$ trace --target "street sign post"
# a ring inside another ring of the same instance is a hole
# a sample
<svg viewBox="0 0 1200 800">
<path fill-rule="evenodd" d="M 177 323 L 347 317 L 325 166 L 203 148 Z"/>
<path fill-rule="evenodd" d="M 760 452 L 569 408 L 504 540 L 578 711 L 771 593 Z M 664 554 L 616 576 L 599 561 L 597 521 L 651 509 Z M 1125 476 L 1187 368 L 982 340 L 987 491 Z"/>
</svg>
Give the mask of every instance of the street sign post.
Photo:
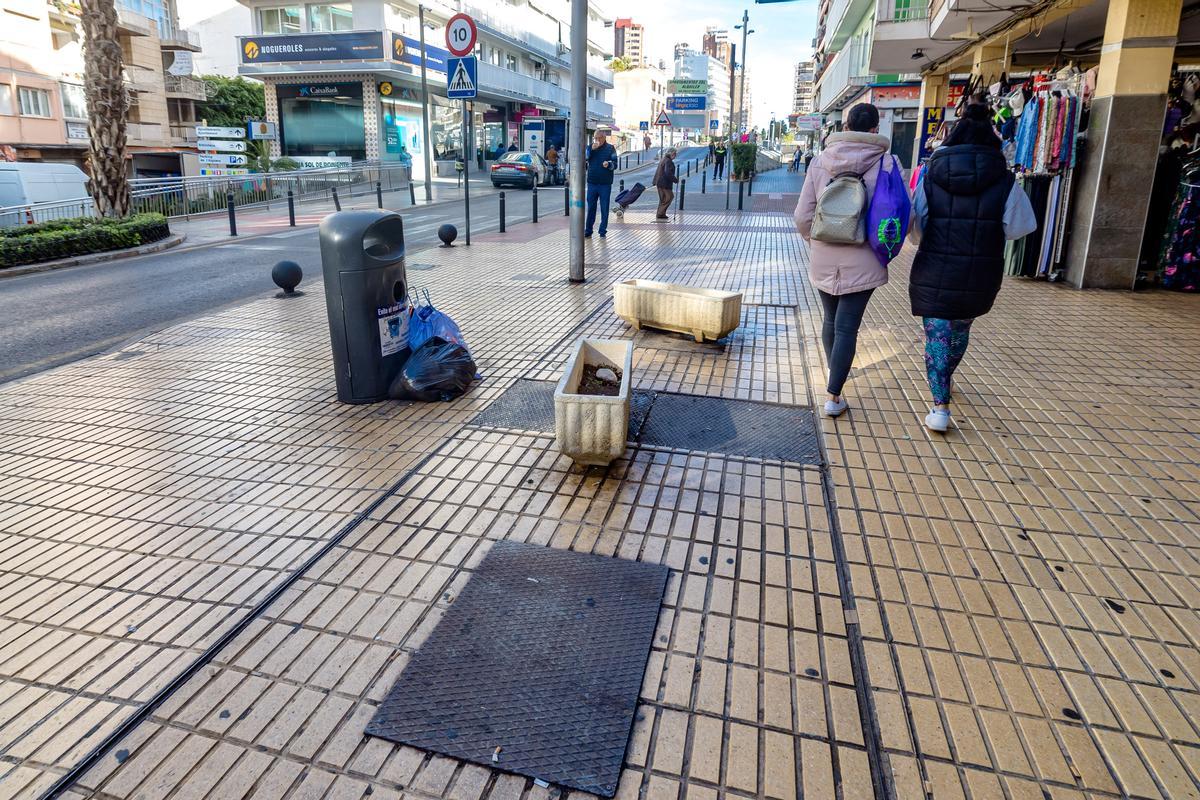
<svg viewBox="0 0 1200 800">
<path fill-rule="evenodd" d="M 461 151 L 464 195 L 465 245 L 471 245 L 469 163 L 474 155 L 470 139 L 468 100 L 477 97 L 477 58 L 471 54 L 477 41 L 477 27 L 473 19 L 467 14 L 459 13 L 449 19 L 446 29 L 446 47 L 455 57 L 447 59 L 447 98 L 462 100 L 462 122 Z"/>
<path fill-rule="evenodd" d="M 198 140 L 196 145 L 198 150 L 205 151 L 240 153 L 246 153 L 247 144 L 243 141 L 233 140 L 229 141 L 207 140 Z"/>
<path fill-rule="evenodd" d="M 665 110 L 661 110 L 654 123 L 655 126 L 671 126 L 671 121 Z"/>
<path fill-rule="evenodd" d="M 224 138 L 227 139 L 244 139 L 246 135 L 245 129 L 234 127 L 198 126 L 196 129 L 196 134 L 199 139 Z"/>
<path fill-rule="evenodd" d="M 700 79 L 672 79 L 668 81 L 668 93 L 675 95 L 706 95 L 708 91 L 708 81 Z"/>
<path fill-rule="evenodd" d="M 719 119 L 714 117 L 714 118 L 710 120 L 709 127 L 712 130 L 717 130 L 719 127 Z"/>
<path fill-rule="evenodd" d="M 247 164 L 247 157 L 243 155 L 201 153 L 198 156 L 198 163 L 202 165 L 221 166 L 240 166 Z"/>
<path fill-rule="evenodd" d="M 706 109 L 706 95 L 684 95 L 682 96 L 671 96 L 667 98 L 667 109 L 674 110 L 702 111 Z"/>
<path fill-rule="evenodd" d="M 468 14 L 460 13 L 450 18 L 446 27 L 446 40 L 447 48 L 452 55 L 461 57 L 469 55 L 474 49 L 477 39 L 477 27 L 473 19 Z"/>
<path fill-rule="evenodd" d="M 649 131 L 649 121 L 644 120 L 639 122 L 639 131 Z"/>
</svg>

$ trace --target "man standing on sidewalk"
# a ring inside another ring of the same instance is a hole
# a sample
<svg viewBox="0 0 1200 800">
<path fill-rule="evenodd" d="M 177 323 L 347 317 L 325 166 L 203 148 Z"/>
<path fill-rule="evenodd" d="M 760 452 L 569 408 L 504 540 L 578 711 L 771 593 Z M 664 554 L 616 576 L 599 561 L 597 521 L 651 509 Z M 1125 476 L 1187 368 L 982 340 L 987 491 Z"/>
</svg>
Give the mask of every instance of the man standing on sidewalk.
<svg viewBox="0 0 1200 800">
<path fill-rule="evenodd" d="M 674 197 L 674 184 L 678 181 L 676 167 L 674 160 L 677 153 L 676 149 L 672 147 L 667 150 L 659 163 L 652 182 L 657 189 L 659 196 L 659 204 L 654 222 L 664 222 L 668 220 L 667 212 Z"/>
<path fill-rule="evenodd" d="M 727 149 L 724 140 L 721 140 L 716 143 L 714 151 L 714 170 L 713 177 L 714 181 L 721 179 L 724 175 Z"/>
<path fill-rule="evenodd" d="M 607 143 L 605 130 L 596 130 L 594 141 L 585 154 L 587 165 L 587 192 L 586 196 L 587 208 L 585 228 L 585 238 L 592 235 L 598 203 L 600 206 L 601 218 L 599 228 L 599 237 L 604 238 L 607 232 L 613 176 L 617 165 L 617 154 L 614 147 Z"/>
</svg>

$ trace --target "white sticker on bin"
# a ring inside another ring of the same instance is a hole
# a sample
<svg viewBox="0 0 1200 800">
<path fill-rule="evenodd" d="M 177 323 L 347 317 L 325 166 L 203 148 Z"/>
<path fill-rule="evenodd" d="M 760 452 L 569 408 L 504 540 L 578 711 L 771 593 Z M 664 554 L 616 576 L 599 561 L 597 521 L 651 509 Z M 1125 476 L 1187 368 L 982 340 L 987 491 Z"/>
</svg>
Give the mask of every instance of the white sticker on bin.
<svg viewBox="0 0 1200 800">
<path fill-rule="evenodd" d="M 377 316 L 379 327 L 381 355 L 386 357 L 402 351 L 407 347 L 408 333 L 408 316 L 406 303 L 398 303 L 389 306 L 377 308 Z"/>
</svg>

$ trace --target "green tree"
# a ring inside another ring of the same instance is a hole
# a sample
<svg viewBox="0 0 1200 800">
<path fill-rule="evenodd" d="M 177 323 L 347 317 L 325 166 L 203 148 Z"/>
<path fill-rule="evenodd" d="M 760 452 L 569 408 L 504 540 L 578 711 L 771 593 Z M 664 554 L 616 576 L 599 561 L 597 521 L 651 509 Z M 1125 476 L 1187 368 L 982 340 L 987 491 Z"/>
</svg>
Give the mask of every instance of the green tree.
<svg viewBox="0 0 1200 800">
<path fill-rule="evenodd" d="M 609 68 L 614 72 L 620 72 L 627 71 L 634 68 L 627 58 L 620 56 L 614 58 L 610 61 Z"/>
<path fill-rule="evenodd" d="M 128 97 L 123 80 L 123 57 L 118 32 L 118 17 L 113 0 L 83 0 L 81 13 L 85 70 L 85 95 L 88 109 L 89 157 L 92 196 L 96 207 L 102 217 L 124 217 L 129 213 L 131 198 L 127 176 L 126 129 Z"/>
<path fill-rule="evenodd" d="M 243 127 L 248 120 L 264 119 L 265 114 L 264 88 L 262 84 L 239 77 L 232 78 L 216 75 L 201 76 L 207 85 L 207 100 L 197 104 L 197 116 L 213 126 Z"/>
</svg>

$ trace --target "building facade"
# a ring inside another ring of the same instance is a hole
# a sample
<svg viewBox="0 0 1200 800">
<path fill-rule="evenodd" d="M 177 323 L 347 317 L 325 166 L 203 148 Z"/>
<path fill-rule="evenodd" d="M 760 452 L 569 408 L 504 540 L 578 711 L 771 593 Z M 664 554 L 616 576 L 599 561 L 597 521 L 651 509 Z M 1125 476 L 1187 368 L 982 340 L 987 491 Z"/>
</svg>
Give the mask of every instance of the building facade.
<svg viewBox="0 0 1200 800">
<path fill-rule="evenodd" d="M 328 5 L 280 6 L 277 0 L 242 0 L 252 13 L 253 34 L 239 37 L 239 74 L 264 81 L 267 119 L 278 124 L 279 139 L 271 144 L 273 155 L 290 157 L 308 166 L 362 160 L 411 161 L 416 175 L 422 175 L 426 147 L 439 174 L 454 174 L 454 163 L 465 155 L 482 163 L 499 157 L 513 141 L 525 148 L 533 145 L 525 139 L 526 121 L 544 122 L 544 139 L 536 145 L 566 145 L 565 120 L 570 108 L 569 85 L 572 54 L 569 49 L 569 0 L 532 0 L 516 5 L 497 2 L 487 6 L 425 4 L 425 65 L 428 76 L 430 129 L 427 142 L 422 130 L 421 54 L 417 3 L 362 0 Z M 478 97 L 467 105 L 467 146 L 463 139 L 463 103 L 446 99 L 446 65 L 449 54 L 444 48 L 444 23 L 461 9 L 473 17 L 478 27 Z M 611 39 L 602 35 L 607 22 L 593 4 L 589 9 L 587 62 L 588 128 L 611 125 L 613 108 L 604 99 L 614 80 L 605 63 L 612 55 Z"/>
<path fill-rule="evenodd" d="M 618 18 L 614 24 L 614 56 L 625 59 L 632 68 L 641 68 L 647 66 L 645 51 L 644 26 L 633 22 L 631 18 Z"/>
<path fill-rule="evenodd" d="M 805 115 L 814 113 L 815 74 L 815 61 L 809 60 L 796 63 L 792 113 L 800 115 Z"/>
<path fill-rule="evenodd" d="M 654 132 L 653 123 L 666 106 L 668 74 L 657 67 L 644 67 L 619 72 L 614 75 L 614 89 L 610 96 L 620 140 L 633 145 L 642 135 L 642 123 L 646 123 L 650 132 Z"/>
<path fill-rule="evenodd" d="M 738 132 L 745 133 L 750 131 L 752 126 L 752 80 L 748 73 L 743 76 L 744 66 L 739 65 L 734 70 L 733 83 L 732 109 L 735 128 Z"/>
<path fill-rule="evenodd" d="M 701 53 L 719 60 L 728 66 L 732 66 L 733 59 L 729 39 L 728 30 L 708 27 L 703 35 Z"/>
<path fill-rule="evenodd" d="M 0 157 L 4 160 L 61 162 L 87 168 L 88 141 L 80 6 L 73 0 L 5 0 L 5 11 L 5 24 L 0 27 Z M 130 102 L 127 130 L 130 175 L 137 178 L 195 174 L 195 103 L 206 99 L 205 83 L 192 75 L 192 56 L 199 49 L 196 37 L 178 25 L 174 2 L 167 0 L 118 0 L 119 38 L 125 64 L 127 90 Z"/>
</svg>

